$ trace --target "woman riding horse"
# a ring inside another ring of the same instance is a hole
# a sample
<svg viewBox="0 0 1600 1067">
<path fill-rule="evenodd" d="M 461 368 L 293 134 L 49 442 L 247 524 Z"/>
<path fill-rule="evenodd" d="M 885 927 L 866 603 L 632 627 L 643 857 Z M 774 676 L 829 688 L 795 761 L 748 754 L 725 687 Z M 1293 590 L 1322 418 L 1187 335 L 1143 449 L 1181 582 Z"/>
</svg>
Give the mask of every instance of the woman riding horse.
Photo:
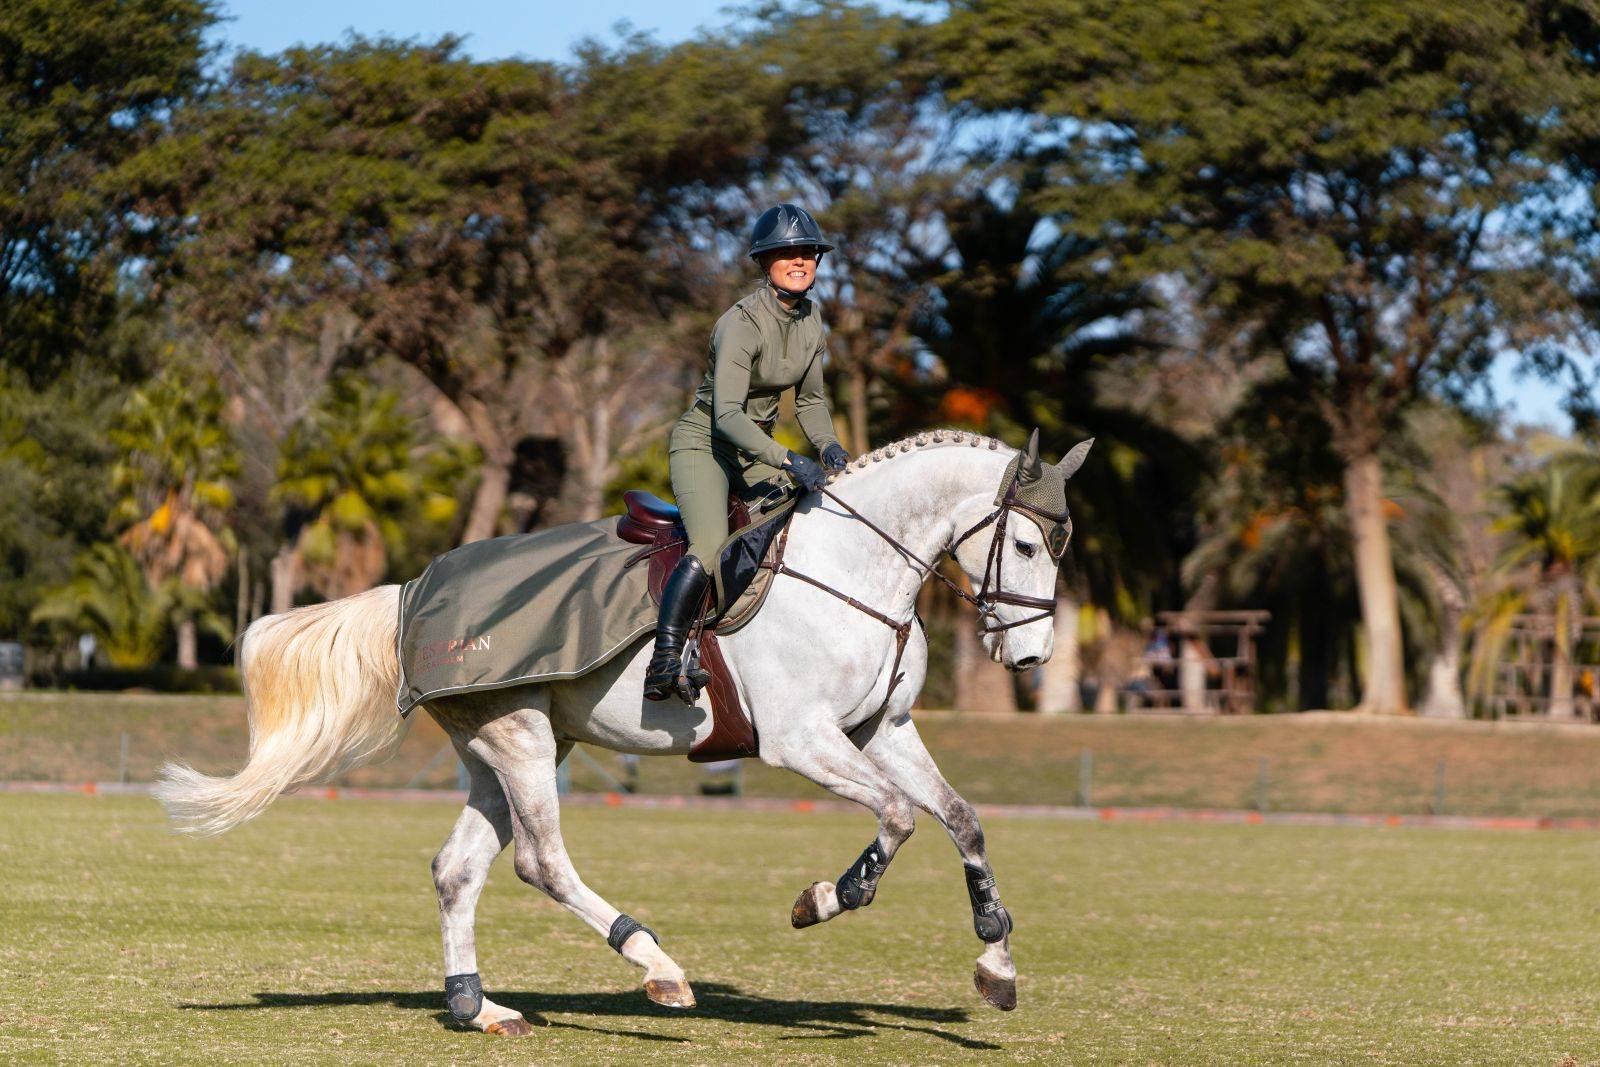
<svg viewBox="0 0 1600 1067">
<path fill-rule="evenodd" d="M 827 351 L 826 336 L 816 305 L 807 297 L 822 255 L 831 250 L 811 214 L 786 202 L 766 210 L 755 222 L 747 254 L 763 269 L 764 283 L 722 315 L 712 333 L 707 374 L 696 391 L 695 402 L 677 422 L 668 442 L 671 483 L 687 532 L 690 546 L 663 589 L 654 651 L 644 682 L 644 696 L 659 702 L 674 692 L 691 704 L 703 675 L 679 685 L 685 636 L 708 589 L 715 553 L 728 536 L 727 496 L 785 473 L 807 491 L 822 486 L 828 470 L 841 470 L 851 459 L 836 439 L 824 389 L 822 363 Z M 771 437 L 781 392 L 794 387 L 799 424 L 821 457 L 821 464 L 786 449 Z"/>
</svg>

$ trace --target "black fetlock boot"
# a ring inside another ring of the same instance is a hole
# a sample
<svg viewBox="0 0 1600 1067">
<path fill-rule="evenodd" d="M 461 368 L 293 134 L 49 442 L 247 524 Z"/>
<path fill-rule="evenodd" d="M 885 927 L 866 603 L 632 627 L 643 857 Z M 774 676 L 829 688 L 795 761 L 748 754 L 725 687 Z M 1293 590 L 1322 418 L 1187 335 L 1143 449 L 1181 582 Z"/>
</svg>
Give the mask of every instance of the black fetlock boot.
<svg viewBox="0 0 1600 1067">
<path fill-rule="evenodd" d="M 664 700 L 675 692 L 688 703 L 693 703 L 699 691 L 709 680 L 709 676 L 698 670 L 687 680 L 690 694 L 679 690 L 678 679 L 683 672 L 682 657 L 685 641 L 710 584 L 710 576 L 696 556 L 685 555 L 675 567 L 663 590 L 653 656 L 648 666 L 644 686 L 645 698 L 655 701 Z"/>
</svg>

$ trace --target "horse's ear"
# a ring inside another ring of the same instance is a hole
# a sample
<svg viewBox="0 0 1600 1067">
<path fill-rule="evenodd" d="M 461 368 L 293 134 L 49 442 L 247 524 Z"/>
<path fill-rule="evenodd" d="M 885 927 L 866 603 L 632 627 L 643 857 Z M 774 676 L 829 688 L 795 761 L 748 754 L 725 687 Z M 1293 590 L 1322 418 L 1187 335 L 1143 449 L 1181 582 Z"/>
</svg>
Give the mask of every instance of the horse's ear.
<svg viewBox="0 0 1600 1067">
<path fill-rule="evenodd" d="M 1039 431 L 1037 428 L 1032 432 L 1018 468 L 1019 481 L 1025 483 L 1036 481 L 1042 474 L 1042 466 L 1039 453 Z"/>
<path fill-rule="evenodd" d="M 1057 465 L 1065 478 L 1069 478 L 1081 467 L 1094 443 L 1096 438 L 1089 438 L 1076 445 L 1061 459 Z"/>
</svg>

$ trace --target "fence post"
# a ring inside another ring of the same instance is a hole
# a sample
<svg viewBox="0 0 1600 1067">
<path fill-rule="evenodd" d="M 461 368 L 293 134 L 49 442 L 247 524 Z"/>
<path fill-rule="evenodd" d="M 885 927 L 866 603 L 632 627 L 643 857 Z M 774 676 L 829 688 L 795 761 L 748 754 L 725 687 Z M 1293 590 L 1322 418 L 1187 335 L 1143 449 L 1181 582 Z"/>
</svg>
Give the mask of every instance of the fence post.
<svg viewBox="0 0 1600 1067">
<path fill-rule="evenodd" d="M 568 759 L 563 759 L 558 765 L 556 771 L 556 784 L 558 796 L 564 796 L 570 794 L 572 790 L 570 765 Z"/>
<path fill-rule="evenodd" d="M 456 777 L 457 789 L 464 791 L 470 791 L 470 777 L 464 763 L 458 757 L 457 762 L 457 770 Z"/>
<path fill-rule="evenodd" d="M 128 732 L 124 730 L 121 734 L 118 779 L 119 784 L 126 784 L 128 772 L 128 763 L 130 740 Z"/>
<path fill-rule="evenodd" d="M 1092 807 L 1092 791 L 1093 761 L 1092 750 L 1086 748 L 1081 752 L 1078 791 L 1078 797 L 1079 805 L 1083 807 Z"/>
<path fill-rule="evenodd" d="M 1258 759 L 1258 772 L 1256 786 L 1256 808 L 1259 813 L 1264 813 L 1268 810 L 1269 798 L 1269 777 L 1270 761 L 1268 757 L 1263 756 Z"/>
<path fill-rule="evenodd" d="M 1441 758 L 1436 761 L 1432 814 L 1438 815 L 1443 813 L 1445 807 L 1446 787 L 1446 760 Z"/>
</svg>

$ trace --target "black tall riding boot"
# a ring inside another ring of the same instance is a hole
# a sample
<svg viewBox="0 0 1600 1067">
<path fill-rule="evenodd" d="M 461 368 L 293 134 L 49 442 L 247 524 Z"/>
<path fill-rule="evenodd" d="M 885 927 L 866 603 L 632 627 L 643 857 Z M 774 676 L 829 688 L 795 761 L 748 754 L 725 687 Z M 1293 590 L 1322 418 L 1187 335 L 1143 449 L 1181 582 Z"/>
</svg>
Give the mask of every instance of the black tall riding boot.
<svg viewBox="0 0 1600 1067">
<path fill-rule="evenodd" d="M 643 693 L 648 700 L 662 701 L 675 692 L 688 703 L 693 703 L 699 691 L 709 680 L 709 676 L 698 670 L 687 681 L 690 692 L 684 693 L 677 684 L 683 670 L 682 655 L 687 634 L 703 601 L 710 582 L 710 576 L 696 556 L 685 555 L 675 567 L 663 590 L 653 656 L 647 669 Z"/>
</svg>

